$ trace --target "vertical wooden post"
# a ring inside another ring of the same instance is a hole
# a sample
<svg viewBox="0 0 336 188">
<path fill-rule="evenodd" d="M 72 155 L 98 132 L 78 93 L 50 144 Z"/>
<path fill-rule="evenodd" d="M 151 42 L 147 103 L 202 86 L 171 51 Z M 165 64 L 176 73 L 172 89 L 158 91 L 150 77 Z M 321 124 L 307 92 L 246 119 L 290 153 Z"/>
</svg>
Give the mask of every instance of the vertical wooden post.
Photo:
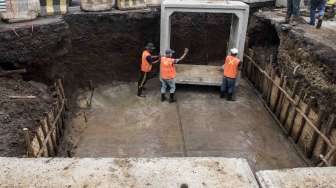
<svg viewBox="0 0 336 188">
<path fill-rule="evenodd" d="M 49 138 L 47 139 L 50 139 L 49 142 L 50 140 L 53 146 L 53 151 L 54 155 L 56 155 L 58 151 L 57 150 L 58 146 L 56 140 L 55 136 L 54 138 L 54 133 L 52 133 L 56 130 L 55 129 L 52 125 L 50 121 L 49 117 L 47 114 L 46 123 L 46 124 L 50 132 L 51 133 Z"/>
<path fill-rule="evenodd" d="M 48 152 L 45 144 L 43 143 L 44 139 L 42 139 L 39 133 L 39 130 L 37 129 L 36 137 L 38 141 L 40 148 L 38 153 L 39 153 L 37 157 L 40 157 L 41 155 L 45 157 L 48 157 Z"/>
<path fill-rule="evenodd" d="M 55 107 L 54 112 L 55 116 L 59 113 L 61 106 L 63 102 L 62 92 L 61 92 L 59 87 L 57 87 L 57 84 L 55 88 L 58 96 L 58 104 L 56 108 Z M 63 132 L 62 130 L 64 126 L 62 125 L 64 125 L 63 118 L 61 122 L 60 119 L 55 119 L 56 123 L 55 125 L 59 134 L 59 135 L 58 139 L 63 136 Z M 62 113 L 61 111 L 60 113 Z M 61 115 L 62 117 L 62 114 Z"/>
<path fill-rule="evenodd" d="M 59 79 L 57 80 L 60 92 L 62 96 L 61 98 L 65 100 L 64 101 L 65 109 L 68 110 L 69 108 L 65 95 L 65 91 L 63 85 L 63 83 L 61 79 Z"/>
<path fill-rule="evenodd" d="M 298 142 L 302 134 L 303 130 L 305 126 L 306 121 L 305 118 L 302 118 L 298 132 L 298 133 L 295 138 L 295 143 L 299 143 Z M 307 117 L 309 113 L 310 113 L 311 107 L 311 99 L 307 104 L 307 106 L 304 111 L 304 113 Z"/>
<path fill-rule="evenodd" d="M 263 82 L 264 76 L 263 78 L 264 75 L 259 71 L 261 70 L 257 69 L 258 71 L 258 84 L 259 92 L 262 93 L 263 91 Z"/>
<path fill-rule="evenodd" d="M 288 136 L 290 136 L 292 132 L 294 126 L 294 122 L 297 114 L 297 112 L 295 108 L 296 107 L 299 105 L 302 99 L 304 92 L 305 91 L 301 90 L 299 96 L 297 100 L 296 98 L 296 103 L 294 105 L 290 105 L 291 108 L 294 109 L 293 112 L 293 114 L 290 120 L 289 127 Z"/>
<path fill-rule="evenodd" d="M 275 110 L 276 115 L 279 119 L 280 121 L 281 117 L 280 117 L 283 106 L 284 100 L 284 92 L 283 94 L 280 90 L 281 95 L 280 93 L 280 101 L 279 99 L 280 103 L 279 102 L 278 106 L 276 106 L 276 112 Z M 287 76 L 284 76 L 284 80 L 281 87 L 285 90 L 286 90 L 287 80 Z"/>
<path fill-rule="evenodd" d="M 280 89 L 277 89 L 276 95 L 275 98 L 275 103 L 272 109 L 273 112 L 276 112 L 277 106 L 279 102 L 281 94 L 282 93 Z M 279 86 L 281 87 L 283 85 L 284 79 L 284 75 L 281 71 L 280 81 Z"/>
<path fill-rule="evenodd" d="M 335 125 L 335 121 L 336 119 L 335 114 L 332 114 L 329 118 L 329 120 L 326 127 L 322 132 L 326 137 L 330 137 L 330 133 L 332 129 Z M 323 141 L 322 140 L 321 153 L 323 155 L 325 155 L 327 150 L 327 146 L 325 142 Z"/>
<path fill-rule="evenodd" d="M 288 118 L 290 106 L 291 106 L 290 101 L 286 109 L 285 108 L 285 113 L 284 120 L 281 122 L 284 126 L 286 123 Z M 294 98 L 297 92 L 298 85 L 298 81 L 296 80 L 294 83 L 294 85 L 292 91 L 291 97 Z M 299 95 L 301 95 L 300 93 Z"/>
<path fill-rule="evenodd" d="M 30 134 L 28 128 L 23 128 L 23 132 L 25 140 L 27 151 L 27 157 L 34 157 L 33 150 L 31 144 L 31 139 Z"/>
<path fill-rule="evenodd" d="M 53 119 L 53 123 L 52 124 L 55 131 L 56 138 L 55 139 L 57 144 L 61 144 L 60 143 L 61 134 L 59 130 L 60 130 L 60 126 L 58 120 L 56 119 L 57 113 L 57 111 L 59 107 L 59 103 L 57 102 L 55 102 L 52 108 Z"/>
<path fill-rule="evenodd" d="M 263 91 L 263 99 L 267 102 L 268 93 L 268 89 L 269 81 L 265 75 L 264 76 Z M 265 70 L 265 72 L 267 76 L 271 75 L 271 65 L 269 64 L 267 64 Z"/>
<path fill-rule="evenodd" d="M 250 78 L 251 83 L 255 86 L 255 66 L 252 62 L 251 65 L 251 80 Z"/>
<path fill-rule="evenodd" d="M 43 139 L 47 140 L 46 145 L 48 152 L 48 156 L 52 156 L 54 154 L 54 150 L 53 149 L 55 146 L 52 145 L 51 141 L 48 136 L 49 129 L 47 123 L 46 123 L 48 118 L 46 113 L 44 113 L 44 120 L 40 121 L 38 121 L 38 123 L 41 127 L 45 138 Z"/>
<path fill-rule="evenodd" d="M 272 106 L 270 105 L 271 103 L 271 97 L 273 88 L 273 84 L 272 80 L 274 80 L 275 75 L 275 71 L 272 67 L 271 70 L 271 75 L 270 73 L 271 80 L 269 80 L 269 82 L 268 86 L 269 84 L 267 96 L 267 101 L 266 101 L 269 106 Z"/>
<path fill-rule="evenodd" d="M 317 143 L 318 138 L 318 134 L 314 131 L 313 130 L 311 145 L 308 149 L 307 153 L 307 157 L 310 158 L 312 158 L 315 147 Z M 318 113 L 318 118 L 316 124 L 317 127 L 320 131 L 322 124 L 322 123 L 324 119 L 326 116 L 326 110 L 325 106 L 321 106 Z"/>
</svg>

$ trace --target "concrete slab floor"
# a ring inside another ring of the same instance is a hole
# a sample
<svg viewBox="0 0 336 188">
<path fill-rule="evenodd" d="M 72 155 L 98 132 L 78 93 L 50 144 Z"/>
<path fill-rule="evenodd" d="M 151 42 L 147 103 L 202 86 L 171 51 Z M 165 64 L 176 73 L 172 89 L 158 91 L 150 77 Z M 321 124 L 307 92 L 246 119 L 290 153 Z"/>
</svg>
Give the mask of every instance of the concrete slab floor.
<svg viewBox="0 0 336 188">
<path fill-rule="evenodd" d="M 92 103 L 92 108 L 86 112 L 87 120 L 87 125 L 81 136 L 74 152 L 75 157 L 207 157 L 211 156 L 222 157 L 239 157 L 246 158 L 251 166 L 255 170 L 301 167 L 305 165 L 261 103 L 249 85 L 243 79 L 237 91 L 237 101 L 229 102 L 219 98 L 217 88 L 190 86 L 178 86 L 177 93 L 177 103 L 171 104 L 167 102 L 161 103 L 159 90 L 160 84 L 157 79 L 152 79 L 147 83 L 146 98 L 136 98 L 136 83 L 119 83 L 112 85 L 100 86 L 96 88 Z M 83 98 L 87 97 L 88 93 L 83 93 L 78 100 L 81 105 L 85 104 Z M 79 122 L 75 118 L 73 122 Z"/>
</svg>

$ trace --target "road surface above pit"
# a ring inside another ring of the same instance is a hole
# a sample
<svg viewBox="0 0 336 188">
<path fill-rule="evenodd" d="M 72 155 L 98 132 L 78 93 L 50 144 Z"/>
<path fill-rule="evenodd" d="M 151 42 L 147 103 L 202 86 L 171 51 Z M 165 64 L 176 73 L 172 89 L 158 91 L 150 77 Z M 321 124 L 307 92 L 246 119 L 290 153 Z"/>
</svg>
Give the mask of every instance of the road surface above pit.
<svg viewBox="0 0 336 188">
<path fill-rule="evenodd" d="M 74 157 L 203 157 L 214 156 L 247 158 L 253 170 L 288 168 L 304 166 L 303 162 L 284 136 L 279 128 L 258 99 L 253 90 L 243 79 L 237 91 L 237 101 L 229 102 L 220 98 L 216 88 L 191 86 L 177 86 L 177 103 L 160 102 L 160 82 L 156 79 L 152 79 L 147 83 L 146 98 L 136 97 L 136 83 L 119 83 L 97 87 L 93 97 L 91 109 L 82 109 L 74 119 L 70 127 L 82 129 L 78 142 L 74 143 Z M 90 94 L 85 91 L 78 99 L 80 106 L 86 107 L 86 99 Z M 85 128 L 83 128 L 84 116 L 84 110 L 87 121 Z M 70 130 L 69 138 L 73 137 Z"/>
</svg>

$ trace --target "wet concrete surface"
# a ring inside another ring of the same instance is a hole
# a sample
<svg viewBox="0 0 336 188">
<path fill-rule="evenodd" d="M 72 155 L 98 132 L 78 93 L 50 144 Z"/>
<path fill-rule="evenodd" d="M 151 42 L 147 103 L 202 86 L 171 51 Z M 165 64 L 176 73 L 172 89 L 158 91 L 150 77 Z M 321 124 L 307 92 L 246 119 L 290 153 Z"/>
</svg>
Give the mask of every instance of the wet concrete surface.
<svg viewBox="0 0 336 188">
<path fill-rule="evenodd" d="M 242 157 L 247 159 L 253 170 L 288 168 L 306 166 L 293 148 L 255 94 L 252 88 L 243 80 L 238 88 L 235 102 L 229 102 L 219 98 L 217 88 L 190 86 L 178 86 L 177 93 L 177 103 L 171 104 L 167 102 L 161 102 L 159 90 L 160 84 L 157 79 L 152 79 L 147 83 L 146 98 L 136 97 L 136 83 L 117 83 L 113 85 L 107 85 L 96 88 L 91 109 L 86 110 L 87 124 L 81 135 L 78 143 L 74 152 L 74 157 L 208 157 L 212 156 L 219 157 Z M 85 106 L 86 92 L 77 99 L 81 106 Z"/>
</svg>

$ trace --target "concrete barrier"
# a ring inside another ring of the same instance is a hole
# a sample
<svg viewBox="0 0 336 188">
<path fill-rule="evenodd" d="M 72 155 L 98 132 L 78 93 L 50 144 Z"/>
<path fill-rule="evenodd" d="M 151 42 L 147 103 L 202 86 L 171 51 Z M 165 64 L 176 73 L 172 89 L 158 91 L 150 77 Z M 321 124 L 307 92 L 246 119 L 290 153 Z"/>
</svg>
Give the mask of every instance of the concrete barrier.
<svg viewBox="0 0 336 188">
<path fill-rule="evenodd" d="M 321 187 L 336 188 L 336 167 L 326 167 L 320 168 L 314 167 L 316 168 L 298 168 L 283 170 L 274 170 L 260 171 L 256 173 L 259 182 L 262 188 L 306 188 Z"/>
<path fill-rule="evenodd" d="M 140 188 L 157 187 L 172 188 L 181 187 L 182 184 L 186 184 L 190 187 L 209 187 L 213 188 L 226 187 L 253 188 L 257 188 L 258 185 L 246 159 L 210 158 L 132 158 L 124 159 L 102 158 L 98 159 L 88 158 L 43 158 L 33 159 L 11 158 L 0 158 L 0 187 L 18 187 L 16 186 L 25 187 L 135 187 Z"/>
<path fill-rule="evenodd" d="M 40 0 L 41 9 L 40 14 L 42 16 L 60 15 L 63 14 L 67 13 L 69 5 L 69 0 Z"/>
<path fill-rule="evenodd" d="M 114 7 L 115 1 L 113 0 L 81 0 L 80 3 L 81 10 L 86 11 L 104 11 L 112 9 L 113 5 Z"/>
<path fill-rule="evenodd" d="M 116 4 L 117 9 L 122 10 L 127 10 L 138 9 L 142 9 L 146 8 L 146 4 L 145 0 L 117 0 L 117 6 Z"/>
<path fill-rule="evenodd" d="M 12 22 L 17 22 L 31 20 L 35 19 L 37 17 L 40 7 L 38 0 L 7 0 L 6 3 L 6 11 L 0 13 L 0 17 L 7 22 L 14 23 Z M 2 7 L 4 7 L 4 3 L 2 1 Z"/>
</svg>

